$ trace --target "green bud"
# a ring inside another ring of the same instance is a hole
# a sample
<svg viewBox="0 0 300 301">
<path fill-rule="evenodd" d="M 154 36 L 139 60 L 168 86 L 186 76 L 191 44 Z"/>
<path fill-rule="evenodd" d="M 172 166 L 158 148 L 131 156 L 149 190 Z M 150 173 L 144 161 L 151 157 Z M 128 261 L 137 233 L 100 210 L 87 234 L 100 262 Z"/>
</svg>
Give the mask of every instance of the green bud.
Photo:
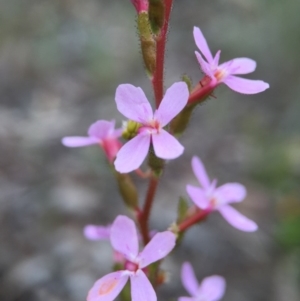
<svg viewBox="0 0 300 301">
<path fill-rule="evenodd" d="M 155 34 L 158 34 L 162 27 L 163 27 L 164 23 L 165 8 L 164 4 L 162 0 L 149 0 L 149 18 L 152 30 Z"/>
<path fill-rule="evenodd" d="M 153 149 L 153 148 L 151 145 L 148 159 L 148 164 L 152 170 L 154 174 L 156 177 L 160 177 L 163 171 L 164 166 L 165 162 L 163 159 L 157 157 L 154 152 Z"/>
<path fill-rule="evenodd" d="M 143 12 L 138 15 L 138 17 L 137 22 L 139 35 L 140 37 L 141 47 L 143 59 L 146 69 L 149 74 L 150 77 L 154 74 L 156 66 L 156 42 L 152 32 L 151 26 L 149 22 L 149 16 L 147 12 Z"/>
<path fill-rule="evenodd" d="M 139 128 L 142 126 L 140 123 L 130 120 L 128 120 L 126 124 L 126 128 L 124 129 L 122 133 L 122 137 L 127 140 L 129 140 L 135 137 L 138 133 Z"/>
<path fill-rule="evenodd" d="M 190 77 L 188 75 L 184 74 L 182 77 L 182 81 L 183 81 L 187 84 L 189 92 L 191 92 L 192 88 L 193 84 L 192 86 L 192 81 Z"/>
<path fill-rule="evenodd" d="M 181 197 L 179 199 L 177 210 L 177 224 L 178 224 L 184 221 L 187 215 L 188 211 L 189 208 L 188 203 L 185 198 Z"/>
<path fill-rule="evenodd" d="M 197 104 L 198 103 L 195 104 L 187 105 L 171 122 L 170 126 L 170 130 L 175 136 L 183 133 L 187 127 L 191 117 L 193 111 Z"/>
<path fill-rule="evenodd" d="M 117 180 L 119 191 L 126 205 L 130 208 L 134 210 L 138 207 L 138 195 L 137 190 L 129 174 L 123 174 L 116 172 L 115 171 L 115 176 Z"/>
</svg>

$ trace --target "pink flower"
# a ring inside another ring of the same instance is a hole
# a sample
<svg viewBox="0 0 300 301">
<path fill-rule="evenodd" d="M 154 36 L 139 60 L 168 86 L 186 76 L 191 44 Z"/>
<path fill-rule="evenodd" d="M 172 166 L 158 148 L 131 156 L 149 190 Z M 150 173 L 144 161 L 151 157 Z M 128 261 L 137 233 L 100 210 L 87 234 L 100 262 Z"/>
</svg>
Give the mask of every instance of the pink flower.
<svg viewBox="0 0 300 301">
<path fill-rule="evenodd" d="M 120 253 L 126 258 L 125 267 L 127 269 L 111 273 L 99 279 L 90 290 L 86 301 L 111 301 L 115 299 L 124 287 L 129 278 L 131 282 L 131 296 L 133 301 L 137 301 L 141 300 L 146 301 L 156 301 L 157 299 L 155 292 L 143 269 L 152 263 L 161 259 L 167 255 L 174 248 L 176 239 L 175 235 L 172 232 L 168 231 L 157 233 L 145 247 L 143 251 L 139 252 L 139 246 L 136 226 L 132 220 L 125 216 L 120 215 L 115 220 L 111 228 L 111 233 L 110 240 L 114 250 Z"/>
<path fill-rule="evenodd" d="M 90 240 L 109 240 L 110 236 L 111 225 L 106 226 L 96 225 L 86 225 L 84 228 L 83 232 L 85 237 Z"/>
<path fill-rule="evenodd" d="M 149 0 L 131 0 L 132 3 L 135 7 L 138 13 L 145 11 L 147 12 L 149 7 Z"/>
<path fill-rule="evenodd" d="M 119 85 L 116 91 L 116 101 L 118 110 L 126 117 L 141 124 L 137 135 L 123 146 L 118 153 L 114 163 L 116 170 L 122 173 L 127 173 L 136 169 L 141 165 L 148 153 L 151 142 L 156 156 L 163 159 L 173 159 L 178 157 L 183 153 L 184 147 L 171 135 L 163 128 L 184 108 L 188 101 L 189 93 L 187 86 L 184 82 L 177 82 L 168 89 L 159 107 L 154 114 L 149 102 L 141 88 L 128 84 Z"/>
<path fill-rule="evenodd" d="M 219 300 L 224 296 L 226 283 L 224 278 L 220 276 L 215 275 L 208 277 L 204 278 L 200 285 L 199 285 L 194 273 L 193 269 L 190 263 L 186 262 L 182 265 L 181 278 L 183 285 L 188 292 L 192 297 L 180 297 L 177 301 L 215 301 Z"/>
<path fill-rule="evenodd" d="M 121 144 L 118 139 L 121 135 L 123 129 L 115 129 L 115 120 L 109 121 L 103 120 L 99 120 L 91 125 L 88 130 L 88 137 L 75 136 L 69 137 L 64 137 L 62 140 L 62 144 L 68 147 L 81 147 L 95 144 L 99 144 L 103 149 L 109 161 L 109 162 L 113 163 L 112 162 L 120 148 L 121 148 Z"/>
<path fill-rule="evenodd" d="M 231 226 L 243 231 L 250 232 L 256 231 L 258 227 L 257 227 L 256 223 L 241 214 L 228 204 L 233 203 L 240 202 L 246 197 L 246 190 L 244 186 L 238 183 L 228 183 L 216 188 L 216 180 L 210 181 L 203 164 L 198 157 L 193 157 L 192 162 L 192 166 L 194 173 L 202 187 L 195 187 L 191 185 L 186 185 L 187 192 L 195 205 L 201 209 L 218 210 Z"/>
<path fill-rule="evenodd" d="M 236 58 L 224 63 L 219 66 L 219 60 L 221 51 L 219 49 L 214 58 L 209 48 L 206 40 L 203 35 L 199 27 L 194 27 L 194 31 L 193 31 L 195 42 L 200 51 L 203 55 L 196 51 L 195 53 L 202 70 L 205 74 L 211 78 L 212 82 L 211 81 L 212 88 L 216 87 L 218 84 L 223 83 L 233 90 L 240 93 L 247 94 L 255 94 L 263 91 L 269 88 L 269 84 L 263 81 L 259 80 L 252 80 L 234 76 L 238 74 L 247 74 L 253 72 L 256 68 L 256 63 L 254 60 L 247 58 Z M 203 58 L 202 55 L 205 56 L 206 62 Z"/>
</svg>

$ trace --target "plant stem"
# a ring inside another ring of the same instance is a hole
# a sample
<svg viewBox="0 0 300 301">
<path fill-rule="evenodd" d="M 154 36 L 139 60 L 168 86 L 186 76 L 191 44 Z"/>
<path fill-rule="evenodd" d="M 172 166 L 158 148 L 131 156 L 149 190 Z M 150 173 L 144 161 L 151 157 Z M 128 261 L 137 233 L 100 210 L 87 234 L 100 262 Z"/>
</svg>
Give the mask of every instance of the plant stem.
<svg viewBox="0 0 300 301">
<path fill-rule="evenodd" d="M 211 209 L 208 209 L 204 210 L 200 210 L 190 217 L 178 225 L 178 231 L 181 232 L 182 232 L 186 230 L 196 223 L 205 219 L 211 211 Z"/>
<path fill-rule="evenodd" d="M 158 184 L 158 178 L 152 176 L 150 179 L 145 201 L 143 209 L 138 218 L 140 226 L 142 236 L 144 244 L 145 245 L 150 241 L 148 223 L 154 198 Z"/>
<path fill-rule="evenodd" d="M 156 39 L 156 66 L 155 71 L 153 75 L 152 82 L 155 98 L 156 107 L 157 109 L 163 97 L 164 93 L 164 63 L 166 44 L 166 39 L 168 31 L 169 20 L 173 2 L 173 0 L 164 0 L 165 9 L 164 16 L 164 24 L 161 30 L 159 35 Z"/>
</svg>

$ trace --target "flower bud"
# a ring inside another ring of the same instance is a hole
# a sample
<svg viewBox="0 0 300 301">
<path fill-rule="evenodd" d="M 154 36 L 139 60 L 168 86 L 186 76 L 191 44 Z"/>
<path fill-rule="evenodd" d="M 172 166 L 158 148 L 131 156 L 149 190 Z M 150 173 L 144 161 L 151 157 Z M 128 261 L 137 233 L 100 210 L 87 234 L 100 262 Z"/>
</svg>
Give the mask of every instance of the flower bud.
<svg viewBox="0 0 300 301">
<path fill-rule="evenodd" d="M 162 27 L 163 27 L 164 23 L 165 8 L 164 4 L 162 0 L 149 0 L 149 18 L 152 30 L 155 34 L 158 34 Z"/>
<path fill-rule="evenodd" d="M 147 12 L 143 12 L 138 15 L 137 24 L 138 29 L 140 38 L 142 54 L 144 63 L 147 71 L 148 73 L 151 78 L 155 70 L 156 64 L 156 42 L 152 32 L 151 26 L 149 22 L 149 16 Z"/>
<path fill-rule="evenodd" d="M 149 6 L 148 0 L 131 0 L 132 3 L 135 7 L 138 14 L 144 11 L 148 12 Z"/>
<path fill-rule="evenodd" d="M 164 166 L 165 162 L 166 161 L 162 159 L 157 157 L 154 152 L 152 145 L 149 152 L 148 160 L 148 164 L 152 170 L 154 174 L 156 177 L 160 177 L 163 171 Z"/>
<path fill-rule="evenodd" d="M 119 191 L 126 205 L 130 208 L 134 210 L 138 207 L 138 195 L 137 190 L 131 178 L 128 174 L 123 174 L 116 172 L 115 171 L 115 176 L 117 180 Z"/>
<path fill-rule="evenodd" d="M 132 120 L 128 120 L 124 125 L 124 129 L 122 133 L 122 137 L 127 140 L 129 140 L 135 137 L 138 133 L 139 128 L 142 126 L 141 124 Z"/>
</svg>

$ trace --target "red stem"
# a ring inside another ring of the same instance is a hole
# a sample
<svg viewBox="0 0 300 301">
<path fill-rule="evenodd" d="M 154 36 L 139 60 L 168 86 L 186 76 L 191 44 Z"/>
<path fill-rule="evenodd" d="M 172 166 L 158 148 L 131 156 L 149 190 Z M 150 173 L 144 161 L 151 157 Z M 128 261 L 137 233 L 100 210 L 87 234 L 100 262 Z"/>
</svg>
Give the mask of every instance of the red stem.
<svg viewBox="0 0 300 301">
<path fill-rule="evenodd" d="M 186 230 L 196 223 L 200 221 L 205 219 L 211 211 L 210 209 L 205 209 L 207 210 L 200 210 L 190 217 L 178 225 L 178 228 L 179 232 L 182 232 Z"/>
<path fill-rule="evenodd" d="M 152 206 L 158 183 L 158 179 L 155 177 L 151 177 L 149 184 L 148 190 L 147 192 L 143 210 L 139 215 L 138 219 L 139 221 L 141 232 L 143 239 L 144 245 L 145 245 L 150 241 L 149 234 L 148 222 Z"/>
<path fill-rule="evenodd" d="M 203 101 L 212 94 L 213 91 L 216 86 L 212 80 L 207 76 L 204 76 L 204 77 L 195 87 L 191 93 L 188 100 L 188 105 L 191 104 L 193 104 L 196 100 L 198 104 L 199 103 Z"/>
<path fill-rule="evenodd" d="M 156 66 L 155 71 L 153 75 L 152 82 L 155 98 L 156 107 L 157 109 L 163 97 L 164 93 L 164 63 L 166 44 L 166 39 L 168 31 L 169 20 L 172 7 L 173 0 L 164 0 L 165 10 L 164 20 L 164 24 L 161 30 L 159 35 L 156 39 Z"/>
</svg>

